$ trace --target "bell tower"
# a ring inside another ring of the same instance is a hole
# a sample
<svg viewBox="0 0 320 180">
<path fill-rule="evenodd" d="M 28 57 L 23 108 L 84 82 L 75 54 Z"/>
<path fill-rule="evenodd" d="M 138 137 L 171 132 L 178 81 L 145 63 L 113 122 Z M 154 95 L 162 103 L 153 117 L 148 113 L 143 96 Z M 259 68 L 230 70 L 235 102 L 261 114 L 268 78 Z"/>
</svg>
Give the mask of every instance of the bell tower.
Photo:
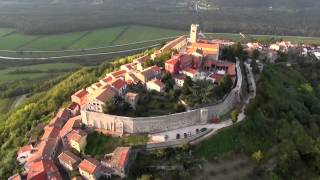
<svg viewBox="0 0 320 180">
<path fill-rule="evenodd" d="M 197 42 L 198 32 L 198 30 L 199 24 L 191 24 L 190 33 L 190 42 L 193 43 Z"/>
</svg>

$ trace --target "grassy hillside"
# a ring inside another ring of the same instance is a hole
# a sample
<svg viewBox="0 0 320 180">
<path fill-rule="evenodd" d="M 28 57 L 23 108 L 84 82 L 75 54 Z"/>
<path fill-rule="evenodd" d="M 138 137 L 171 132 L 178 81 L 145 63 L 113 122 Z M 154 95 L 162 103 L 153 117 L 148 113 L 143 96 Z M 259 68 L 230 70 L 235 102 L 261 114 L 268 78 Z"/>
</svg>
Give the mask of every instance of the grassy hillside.
<svg viewBox="0 0 320 180">
<path fill-rule="evenodd" d="M 130 56 L 118 60 L 112 63 L 109 61 L 95 68 L 83 68 L 67 77 L 65 77 L 57 82 L 52 82 L 48 81 L 41 84 L 39 86 L 26 101 L 13 112 L 11 112 L 0 120 L 0 142 L 1 146 L 0 157 L 0 177 L 5 179 L 14 173 L 21 170 L 15 160 L 15 154 L 17 149 L 21 146 L 27 143 L 29 138 L 39 123 L 46 122 L 52 116 L 52 112 L 55 112 L 64 105 L 69 102 L 70 96 L 77 90 L 88 86 L 97 80 L 106 73 L 111 71 L 115 68 L 119 68 L 121 65 L 130 61 L 138 56 Z M 143 53 L 149 53 L 148 51 Z M 142 54 L 139 54 L 140 57 Z"/>
</svg>

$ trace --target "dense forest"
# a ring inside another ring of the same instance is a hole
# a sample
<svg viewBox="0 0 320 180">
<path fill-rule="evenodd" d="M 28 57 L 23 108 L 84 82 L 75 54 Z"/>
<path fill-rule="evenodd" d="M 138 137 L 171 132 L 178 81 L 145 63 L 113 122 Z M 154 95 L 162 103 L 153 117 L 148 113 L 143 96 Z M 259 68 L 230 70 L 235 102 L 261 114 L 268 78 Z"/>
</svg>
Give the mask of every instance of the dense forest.
<svg viewBox="0 0 320 180">
<path fill-rule="evenodd" d="M 199 1 L 211 6 L 201 9 L 195 14 L 193 1 L 185 0 L 156 0 L 152 1 L 146 0 L 136 0 L 132 1 L 122 0 L 81 1 L 61 0 L 57 1 L 49 0 L 41 1 L 37 0 L 25 1 L 6 1 L 2 0 L 0 3 L 0 26 L 17 28 L 18 31 L 30 34 L 49 34 L 85 30 L 122 25 L 133 24 L 162 27 L 185 30 L 188 29 L 191 23 L 197 22 L 202 24 L 205 32 L 238 32 L 258 34 L 299 35 L 310 36 L 320 36 L 319 25 L 320 9 L 320 3 L 316 0 L 269 0 L 265 1 L 255 0 L 231 0 L 225 1 L 219 0 Z"/>
<path fill-rule="evenodd" d="M 232 128 L 223 131 L 215 137 L 200 144 L 195 150 L 199 156 L 211 157 L 218 156 L 227 152 L 244 153 L 256 159 L 259 164 L 259 168 L 255 169 L 255 174 L 266 174 L 271 179 L 312 179 L 320 177 L 320 130 L 320 74 L 319 69 L 320 63 L 309 62 L 305 59 L 293 67 L 287 67 L 283 65 L 270 65 L 266 67 L 261 75 L 257 85 L 257 95 L 255 99 L 251 101 L 245 112 L 247 116 L 246 120 L 241 124 Z"/>
</svg>

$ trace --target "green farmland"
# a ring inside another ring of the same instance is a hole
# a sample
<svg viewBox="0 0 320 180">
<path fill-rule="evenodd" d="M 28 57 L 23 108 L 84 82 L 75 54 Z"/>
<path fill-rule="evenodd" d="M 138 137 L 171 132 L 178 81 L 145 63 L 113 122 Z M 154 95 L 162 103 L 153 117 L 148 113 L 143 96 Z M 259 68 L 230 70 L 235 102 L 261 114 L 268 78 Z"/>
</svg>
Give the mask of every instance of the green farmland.
<svg viewBox="0 0 320 180">
<path fill-rule="evenodd" d="M 180 31 L 149 27 L 139 26 L 123 26 L 119 27 L 107 28 L 98 30 L 78 32 L 61 34 L 53 35 L 26 35 L 16 32 L 12 29 L 0 28 L 0 49 L 11 50 L 23 51 L 30 50 L 58 50 L 75 49 L 80 50 L 86 48 L 91 48 L 103 46 L 108 46 L 133 42 L 156 39 L 171 36 L 175 36 L 185 33 Z"/>
<path fill-rule="evenodd" d="M 81 66 L 77 64 L 71 63 L 51 63 L 49 64 L 42 64 L 26 66 L 17 67 L 9 68 L 2 70 L 0 70 L 0 84 L 6 82 L 10 81 L 25 80 L 32 80 L 44 78 L 61 74 L 62 72 L 66 72 L 74 70 L 80 68 Z"/>
</svg>

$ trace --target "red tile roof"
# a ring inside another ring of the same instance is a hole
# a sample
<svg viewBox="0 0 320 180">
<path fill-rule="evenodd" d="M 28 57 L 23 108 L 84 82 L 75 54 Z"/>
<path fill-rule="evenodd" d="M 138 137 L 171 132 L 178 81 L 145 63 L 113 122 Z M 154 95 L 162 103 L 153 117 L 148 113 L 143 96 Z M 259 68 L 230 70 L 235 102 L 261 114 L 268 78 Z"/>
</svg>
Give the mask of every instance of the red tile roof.
<svg viewBox="0 0 320 180">
<path fill-rule="evenodd" d="M 147 61 L 150 60 L 150 56 L 147 55 L 140 57 L 132 61 L 134 62 L 142 64 Z"/>
<path fill-rule="evenodd" d="M 67 134 L 67 138 L 69 141 L 72 140 L 79 143 L 82 138 L 88 135 L 87 134 L 85 131 L 84 131 L 80 129 L 76 130 L 73 130 L 69 133 Z"/>
<path fill-rule="evenodd" d="M 59 134 L 61 138 L 62 137 L 64 136 L 75 128 L 80 128 L 81 126 L 81 116 L 79 115 L 80 116 L 76 116 L 69 119 L 66 123 L 61 130 Z"/>
<path fill-rule="evenodd" d="M 124 168 L 125 166 L 126 161 L 128 158 L 130 149 L 132 148 L 129 147 L 118 147 L 114 150 L 113 155 L 110 161 L 111 166 L 117 168 Z"/>
<path fill-rule="evenodd" d="M 28 152 L 30 152 L 33 148 L 33 146 L 31 145 L 26 145 L 24 146 L 19 148 L 19 151 L 18 149 L 17 154 Z"/>
<path fill-rule="evenodd" d="M 111 98 L 114 98 L 112 97 L 116 96 L 116 94 L 109 85 L 107 88 L 106 86 L 106 89 L 101 92 L 96 98 L 98 100 L 102 102 L 105 102 Z"/>
<path fill-rule="evenodd" d="M 70 115 L 68 110 L 65 108 L 61 108 L 63 109 L 60 109 L 56 116 L 61 118 L 65 118 L 65 119 L 69 118 L 69 114 Z"/>
<path fill-rule="evenodd" d="M 29 180 L 62 180 L 62 178 L 57 167 L 52 160 L 41 160 L 33 163 L 32 164 L 28 173 L 27 178 Z"/>
<path fill-rule="evenodd" d="M 158 79 L 153 80 L 153 82 L 158 86 L 162 88 L 166 87 L 165 86 L 164 83 L 163 83 Z"/>
<path fill-rule="evenodd" d="M 195 69 L 191 68 L 187 67 L 189 68 L 184 68 L 186 69 L 182 70 L 193 75 L 197 74 L 199 72 Z"/>
<path fill-rule="evenodd" d="M 172 58 L 166 61 L 166 64 L 175 65 L 179 62 L 178 57 L 177 56 L 173 56 Z"/>
<path fill-rule="evenodd" d="M 205 55 L 209 55 L 218 54 L 219 52 L 220 45 L 218 44 L 214 44 L 198 42 L 197 43 L 193 43 L 189 45 L 188 44 L 187 51 L 189 53 L 193 53 L 197 51 L 198 49 L 202 50 L 203 54 Z"/>
<path fill-rule="evenodd" d="M 60 129 L 52 126 L 45 126 L 44 131 L 44 133 L 42 137 L 41 136 L 41 140 L 51 139 L 52 137 L 52 139 L 57 138 L 60 132 Z"/>
<path fill-rule="evenodd" d="M 100 166 L 100 162 L 92 158 L 88 158 L 81 161 L 81 163 L 79 165 L 79 169 L 80 169 L 90 174 L 93 174 L 97 172 L 98 171 L 99 171 L 101 164 Z"/>
<path fill-rule="evenodd" d="M 166 51 L 170 50 L 183 41 L 186 41 L 186 37 L 182 36 L 179 37 L 165 44 L 160 50 L 160 51 L 164 52 L 162 51 Z"/>
<path fill-rule="evenodd" d="M 219 84 L 222 80 L 224 76 L 225 75 L 213 74 L 212 74 L 208 77 L 210 78 Z"/>
<path fill-rule="evenodd" d="M 54 154 L 55 148 L 58 144 L 58 139 L 47 139 L 49 140 L 44 140 L 39 143 L 36 148 L 37 150 L 37 152 L 32 155 L 27 161 L 32 162 L 39 159 L 51 159 L 52 154 Z"/>
<path fill-rule="evenodd" d="M 111 84 L 116 90 L 119 90 L 126 86 L 126 82 L 122 79 L 120 78 L 116 80 Z"/>
<path fill-rule="evenodd" d="M 136 77 L 137 76 L 132 73 L 129 73 L 127 77 L 126 75 L 126 80 L 127 84 L 131 84 L 134 83 L 135 84 L 139 82 L 139 79 Z"/>
<path fill-rule="evenodd" d="M 68 106 L 68 109 L 72 110 L 72 111 L 76 109 L 76 107 L 77 109 L 79 105 L 77 103 L 73 102 Z"/>
<path fill-rule="evenodd" d="M 103 79 L 101 81 L 107 84 L 111 82 L 112 81 L 112 77 L 110 76 L 108 76 Z"/>
<path fill-rule="evenodd" d="M 81 158 L 80 158 L 71 152 L 69 151 L 63 151 L 58 157 L 58 159 L 62 162 L 66 164 L 68 164 L 68 165 L 73 167 L 78 165 L 81 161 Z"/>
<path fill-rule="evenodd" d="M 119 71 L 115 71 L 110 74 L 116 78 L 121 77 L 125 75 L 126 72 L 127 74 L 127 71 L 125 70 L 117 70 Z"/>
<path fill-rule="evenodd" d="M 73 95 L 79 98 L 82 98 L 88 94 L 88 92 L 84 89 L 82 89 L 78 91 Z"/>
<path fill-rule="evenodd" d="M 21 180 L 21 178 L 20 174 L 16 174 L 8 178 L 8 180 Z"/>
</svg>

